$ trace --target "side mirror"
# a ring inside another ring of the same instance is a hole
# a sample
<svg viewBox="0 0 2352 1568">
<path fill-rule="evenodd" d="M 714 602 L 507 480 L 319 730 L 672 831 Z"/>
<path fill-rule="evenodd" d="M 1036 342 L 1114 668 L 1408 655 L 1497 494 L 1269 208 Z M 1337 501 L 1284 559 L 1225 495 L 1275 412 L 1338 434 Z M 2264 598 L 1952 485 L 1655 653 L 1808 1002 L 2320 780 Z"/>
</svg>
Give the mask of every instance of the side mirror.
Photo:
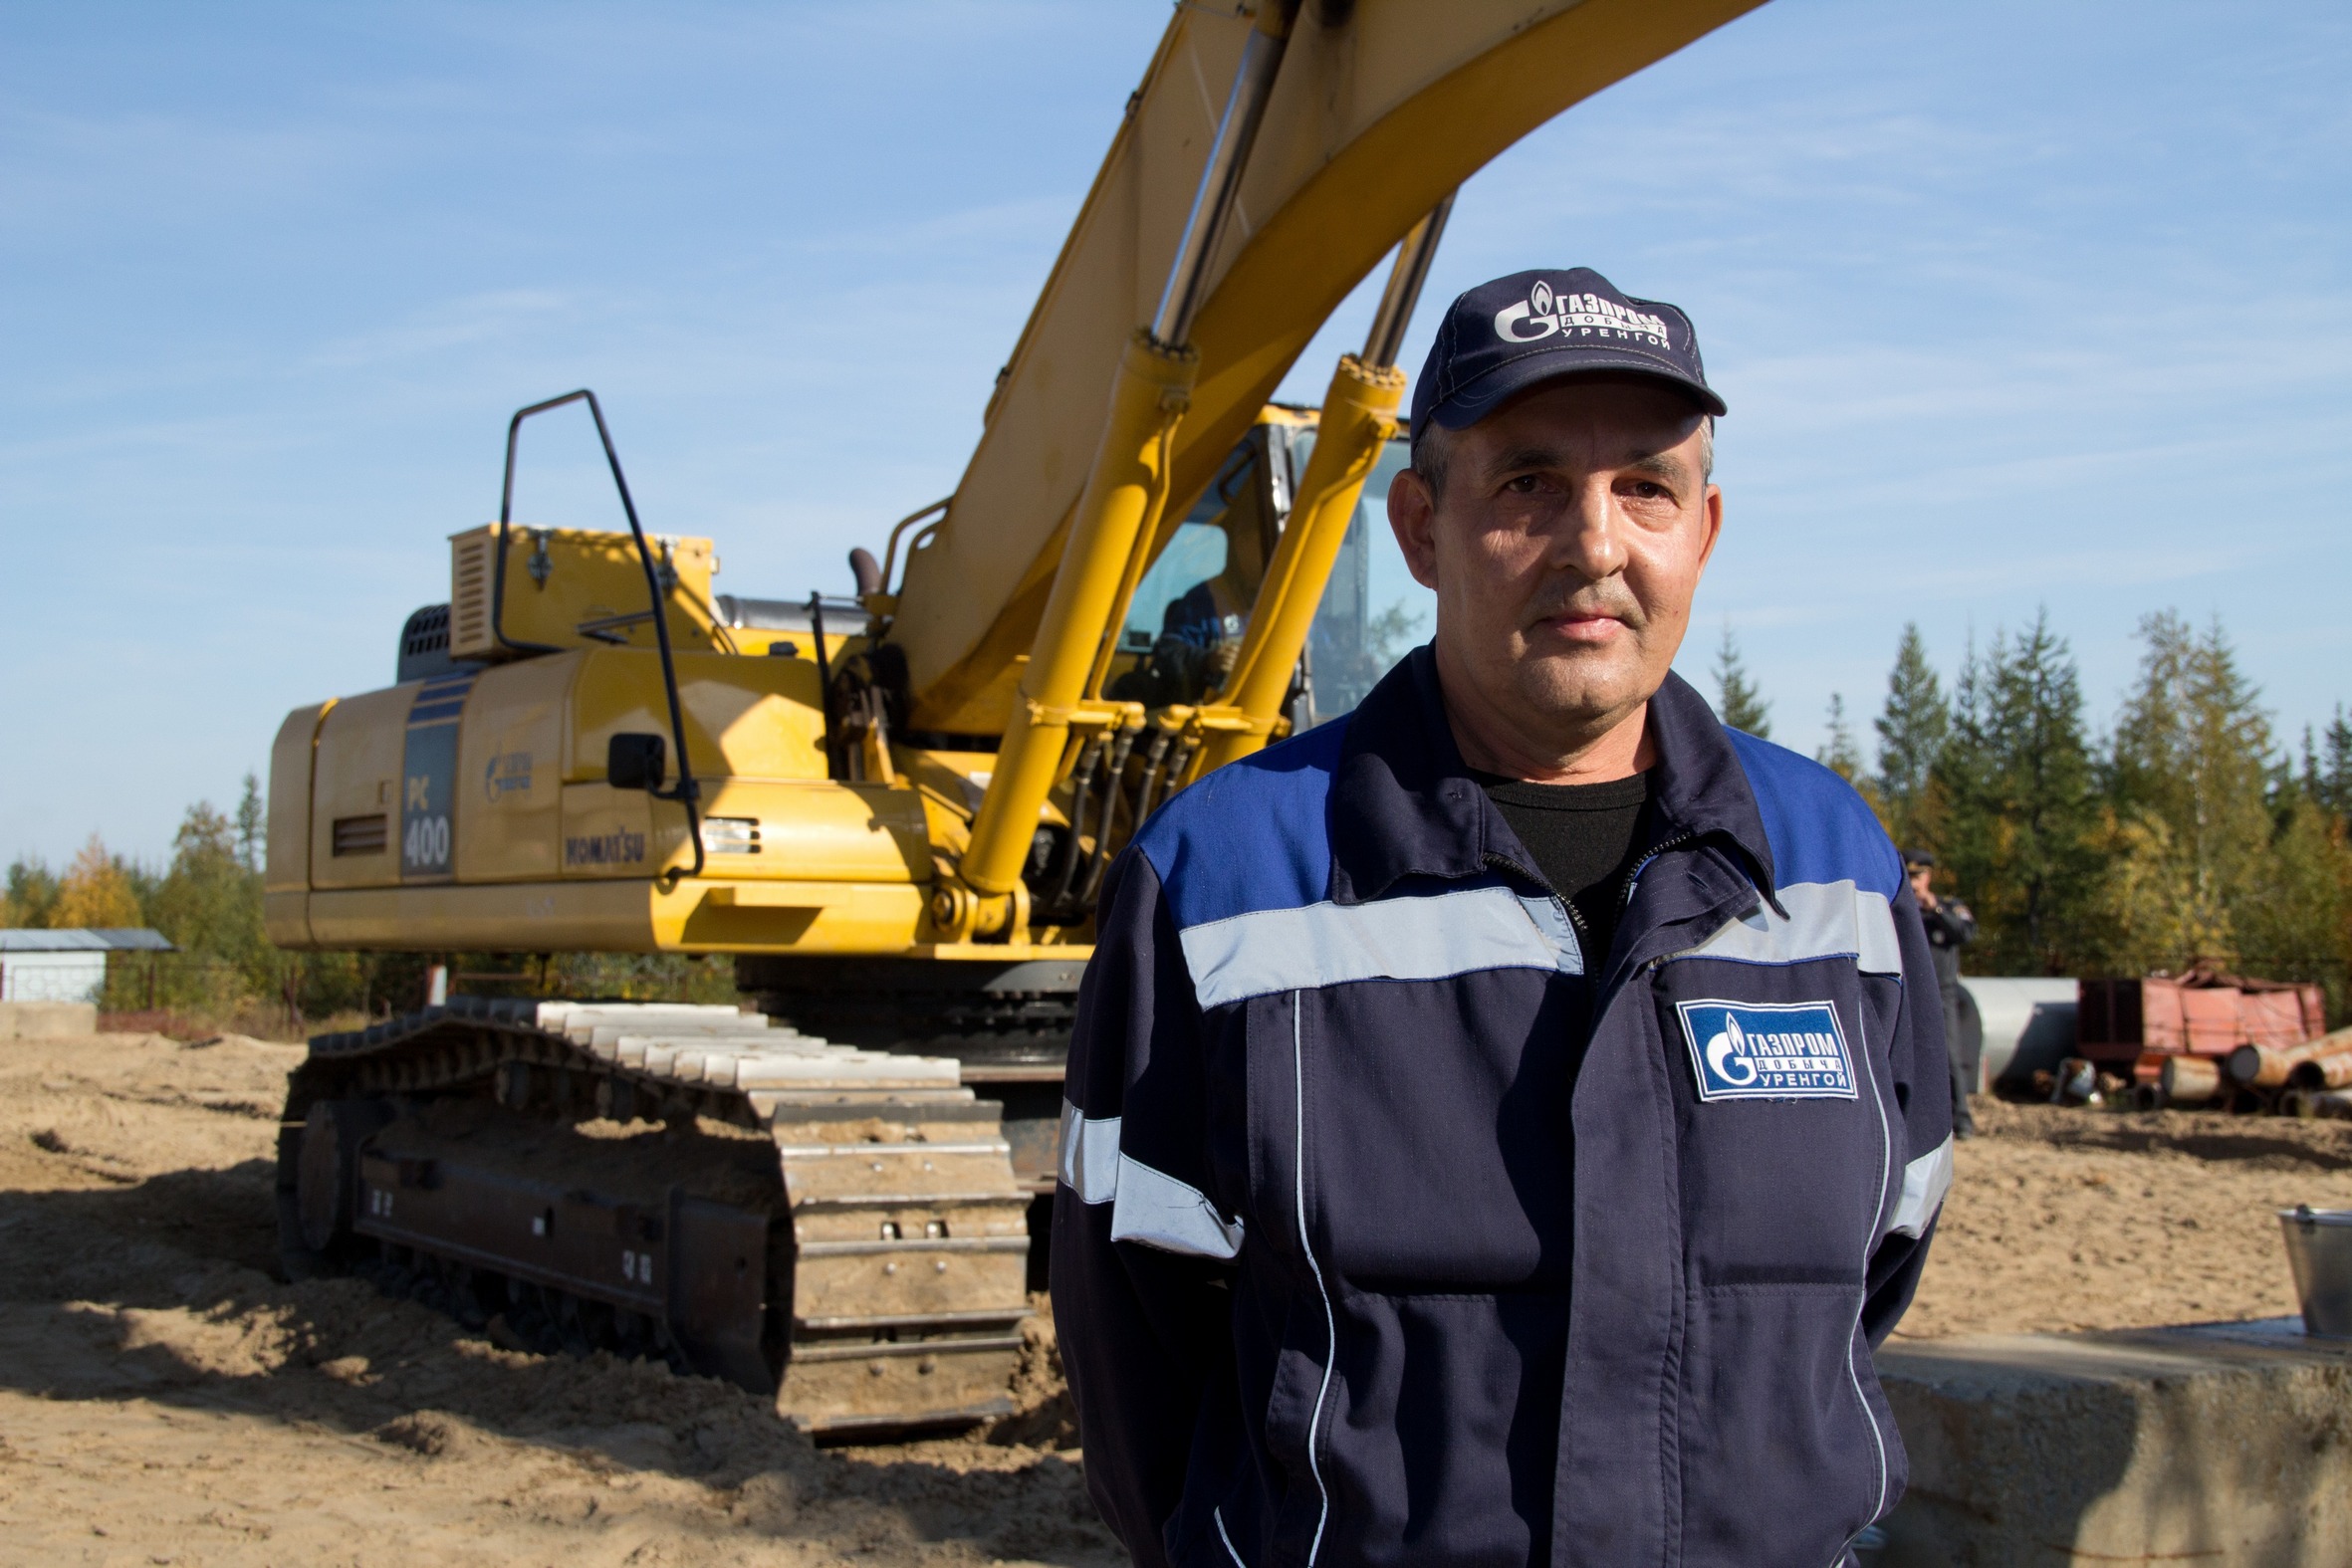
<svg viewBox="0 0 2352 1568">
<path fill-rule="evenodd" d="M 616 789 L 659 789 L 664 783 L 666 752 L 665 739 L 657 734 L 619 733 L 611 736 L 608 742 L 606 763 L 608 784 Z"/>
</svg>

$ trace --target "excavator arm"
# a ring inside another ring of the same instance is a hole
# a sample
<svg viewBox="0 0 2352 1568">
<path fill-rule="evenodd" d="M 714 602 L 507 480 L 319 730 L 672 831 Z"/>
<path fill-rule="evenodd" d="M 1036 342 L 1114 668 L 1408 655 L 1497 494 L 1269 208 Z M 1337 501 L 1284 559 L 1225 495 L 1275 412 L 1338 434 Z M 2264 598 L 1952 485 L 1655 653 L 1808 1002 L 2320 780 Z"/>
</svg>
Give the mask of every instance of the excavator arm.
<svg viewBox="0 0 2352 1568">
<path fill-rule="evenodd" d="M 1199 358 L 1168 458 L 1166 516 L 1197 495 L 1329 314 L 1410 230 L 1482 165 L 1555 114 L 1755 7 L 1757 0 L 1365 0 L 1307 4 L 1294 16 L 1216 250 L 1201 260 L 1200 300 L 1187 344 Z M 1184 3 L 1177 8 L 988 405 L 984 434 L 937 529 L 909 555 L 887 636 L 904 651 L 911 725 L 925 731 L 998 735 L 1006 725 L 1111 413 L 1110 393 L 1123 351 L 1166 292 L 1246 47 L 1261 21 L 1250 8 Z"/>
</svg>

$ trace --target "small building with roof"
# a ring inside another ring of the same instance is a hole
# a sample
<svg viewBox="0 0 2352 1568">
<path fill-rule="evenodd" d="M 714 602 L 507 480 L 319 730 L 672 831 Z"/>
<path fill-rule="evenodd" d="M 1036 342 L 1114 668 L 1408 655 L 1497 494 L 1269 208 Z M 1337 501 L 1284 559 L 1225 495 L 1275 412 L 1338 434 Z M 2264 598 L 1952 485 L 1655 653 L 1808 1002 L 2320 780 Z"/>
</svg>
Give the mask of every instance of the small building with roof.
<svg viewBox="0 0 2352 1568">
<path fill-rule="evenodd" d="M 143 928 L 63 929 L 0 928 L 0 1002 L 99 1004 L 104 998 L 108 953 L 118 952 L 174 953 L 176 947 L 155 930 Z"/>
</svg>

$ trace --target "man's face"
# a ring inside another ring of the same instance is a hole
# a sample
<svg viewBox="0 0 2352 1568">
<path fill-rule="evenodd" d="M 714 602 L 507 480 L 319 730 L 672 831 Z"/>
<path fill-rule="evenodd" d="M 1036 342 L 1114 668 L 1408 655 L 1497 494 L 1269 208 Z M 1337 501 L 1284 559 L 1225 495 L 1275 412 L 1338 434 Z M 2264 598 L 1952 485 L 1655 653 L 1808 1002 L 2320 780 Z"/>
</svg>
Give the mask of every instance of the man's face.
<svg viewBox="0 0 2352 1568">
<path fill-rule="evenodd" d="M 1607 733 L 1645 704 L 1661 685 L 1687 630 L 1693 595 L 1721 531 L 1722 495 L 1704 474 L 1702 415 L 1689 400 L 1655 383 L 1629 378 L 1564 381 L 1540 386 L 1465 430 L 1449 432 L 1442 496 L 1412 469 L 1398 474 L 1387 498 L 1392 526 L 1413 575 L 1438 595 L 1437 646 L 1450 704 L 1467 700 L 1516 732 L 1565 750 Z"/>
</svg>

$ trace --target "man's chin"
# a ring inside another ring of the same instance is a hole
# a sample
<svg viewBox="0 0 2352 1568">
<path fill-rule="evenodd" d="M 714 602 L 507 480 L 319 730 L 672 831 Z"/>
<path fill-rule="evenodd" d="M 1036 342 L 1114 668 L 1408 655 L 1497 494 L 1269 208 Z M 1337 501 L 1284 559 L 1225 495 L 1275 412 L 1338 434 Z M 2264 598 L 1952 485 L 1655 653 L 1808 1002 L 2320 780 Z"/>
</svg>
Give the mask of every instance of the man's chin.
<svg viewBox="0 0 2352 1568">
<path fill-rule="evenodd" d="M 1650 694 L 1642 688 L 1639 669 L 1627 668 L 1629 661 L 1596 657 L 1555 656 L 1529 661 L 1521 670 L 1518 685 L 1528 704 L 1560 722 L 1582 727 L 1604 725 L 1637 707 Z"/>
</svg>

